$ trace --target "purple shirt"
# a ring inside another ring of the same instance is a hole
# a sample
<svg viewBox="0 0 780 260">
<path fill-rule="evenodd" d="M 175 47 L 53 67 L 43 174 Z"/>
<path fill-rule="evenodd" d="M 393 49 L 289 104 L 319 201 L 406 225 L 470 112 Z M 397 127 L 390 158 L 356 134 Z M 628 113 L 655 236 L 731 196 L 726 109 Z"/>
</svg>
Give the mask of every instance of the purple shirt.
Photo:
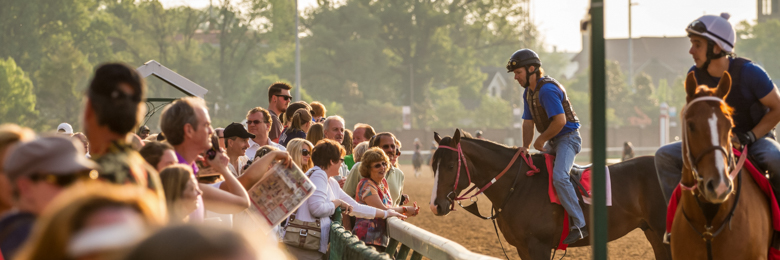
<svg viewBox="0 0 780 260">
<path fill-rule="evenodd" d="M 198 196 L 198 206 L 195 211 L 189 214 L 189 219 L 190 223 L 203 223 L 205 214 L 204 204 L 203 201 L 202 196 Z M 178 163 L 191 166 L 196 179 L 199 170 L 195 162 L 188 163 L 184 157 L 177 152 L 175 152 L 177 157 Z"/>
</svg>

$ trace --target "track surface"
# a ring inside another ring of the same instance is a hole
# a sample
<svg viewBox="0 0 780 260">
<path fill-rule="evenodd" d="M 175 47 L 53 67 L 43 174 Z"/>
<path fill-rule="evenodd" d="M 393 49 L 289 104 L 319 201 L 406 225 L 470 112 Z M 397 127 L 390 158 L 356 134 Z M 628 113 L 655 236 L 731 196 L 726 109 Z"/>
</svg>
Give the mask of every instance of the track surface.
<svg viewBox="0 0 780 260">
<path fill-rule="evenodd" d="M 410 223 L 456 242 L 474 252 L 504 259 L 501 247 L 498 242 L 491 221 L 482 220 L 461 209 L 441 217 L 434 216 L 427 206 L 430 200 L 432 188 L 434 183 L 433 174 L 429 166 L 424 166 L 419 178 L 415 178 L 413 167 L 409 165 L 402 165 L 401 168 L 405 174 L 404 192 L 408 194 L 412 201 L 417 201 L 421 208 L 419 216 L 407 219 Z M 608 244 L 609 259 L 654 259 L 652 249 L 640 229 L 636 229 L 625 236 Z M 582 247 L 580 248 L 570 248 L 566 254 L 565 259 L 591 259 L 591 247 Z M 502 235 L 501 239 L 510 259 L 520 259 L 514 247 L 507 244 Z M 479 207 L 483 214 L 487 214 L 491 204 L 486 198 L 480 195 Z M 559 251 L 556 255 L 556 259 L 559 259 L 563 252 Z"/>
</svg>

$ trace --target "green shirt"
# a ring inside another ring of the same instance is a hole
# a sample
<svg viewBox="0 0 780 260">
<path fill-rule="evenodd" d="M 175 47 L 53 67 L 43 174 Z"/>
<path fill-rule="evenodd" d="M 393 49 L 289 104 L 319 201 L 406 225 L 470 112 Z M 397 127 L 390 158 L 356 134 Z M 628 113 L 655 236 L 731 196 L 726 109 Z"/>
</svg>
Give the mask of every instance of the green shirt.
<svg viewBox="0 0 780 260">
<path fill-rule="evenodd" d="M 404 174 L 399 168 L 393 167 L 388 173 L 385 178 L 387 182 L 391 197 L 393 201 L 393 207 L 399 206 L 400 199 L 403 191 L 404 178 Z M 363 178 L 360 174 L 359 170 L 361 162 L 355 163 L 350 171 L 346 181 L 343 187 L 344 192 L 350 196 L 354 199 L 357 192 L 357 185 L 362 178 Z"/>
<path fill-rule="evenodd" d="M 344 160 L 344 162 L 347 166 L 350 171 L 355 163 L 353 154 L 349 154 L 351 155 L 347 155 L 343 158 Z"/>
</svg>

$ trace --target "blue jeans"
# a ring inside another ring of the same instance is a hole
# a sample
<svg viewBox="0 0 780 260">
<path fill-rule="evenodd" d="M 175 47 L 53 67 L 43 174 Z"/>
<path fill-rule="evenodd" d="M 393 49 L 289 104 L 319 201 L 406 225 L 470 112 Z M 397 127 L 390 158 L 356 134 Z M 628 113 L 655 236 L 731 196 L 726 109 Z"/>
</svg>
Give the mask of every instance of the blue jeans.
<svg viewBox="0 0 780 260">
<path fill-rule="evenodd" d="M 570 181 L 570 171 L 574 163 L 575 156 L 581 151 L 581 146 L 582 140 L 578 131 L 575 131 L 556 137 L 550 140 L 545 144 L 545 148 L 549 154 L 555 154 L 555 159 L 553 173 L 553 184 L 556 190 L 559 199 L 562 205 L 574 222 L 570 229 L 581 228 L 585 226 L 585 222 L 582 210 L 579 204 L 579 200 L 575 191 L 574 187 Z"/>
<path fill-rule="evenodd" d="M 659 181 L 662 191 L 667 203 L 667 205 L 675 188 L 680 182 L 683 165 L 682 156 L 682 147 L 681 142 L 676 142 L 660 147 L 655 154 L 655 164 Z M 775 140 L 772 132 L 766 136 L 759 138 L 752 144 L 748 147 L 748 154 L 756 161 L 754 161 L 760 169 L 768 171 L 773 189 L 777 191 L 780 187 L 780 177 L 777 176 L 780 171 L 780 144 Z"/>
</svg>

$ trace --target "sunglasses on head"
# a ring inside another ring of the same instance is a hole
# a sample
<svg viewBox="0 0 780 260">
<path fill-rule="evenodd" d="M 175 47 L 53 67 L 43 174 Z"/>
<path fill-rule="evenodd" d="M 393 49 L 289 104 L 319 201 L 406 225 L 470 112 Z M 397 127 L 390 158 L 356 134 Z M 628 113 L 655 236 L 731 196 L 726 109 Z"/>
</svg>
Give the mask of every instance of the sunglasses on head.
<svg viewBox="0 0 780 260">
<path fill-rule="evenodd" d="M 292 99 L 292 97 L 291 96 L 283 95 L 276 95 L 274 96 L 281 97 L 286 101 L 288 101 Z"/>
<path fill-rule="evenodd" d="M 382 167 L 386 167 L 385 168 L 388 166 L 387 162 L 380 162 L 382 163 L 378 163 L 374 165 L 373 164 L 373 168 L 377 168 L 378 169 Z"/>
<path fill-rule="evenodd" d="M 248 119 L 247 124 L 248 125 L 255 124 L 266 123 L 264 122 L 259 120 L 255 120 L 249 121 Z"/>
<path fill-rule="evenodd" d="M 715 37 L 728 45 L 733 48 L 734 46 L 728 41 L 719 36 L 718 35 L 708 31 L 705 24 L 702 22 L 698 20 L 696 20 L 689 24 L 688 29 L 692 30 L 700 34 L 707 33 L 710 35 Z"/>
<path fill-rule="evenodd" d="M 302 149 L 301 153 L 303 157 L 304 156 L 309 156 L 310 154 L 309 150 L 305 149 Z"/>
</svg>

